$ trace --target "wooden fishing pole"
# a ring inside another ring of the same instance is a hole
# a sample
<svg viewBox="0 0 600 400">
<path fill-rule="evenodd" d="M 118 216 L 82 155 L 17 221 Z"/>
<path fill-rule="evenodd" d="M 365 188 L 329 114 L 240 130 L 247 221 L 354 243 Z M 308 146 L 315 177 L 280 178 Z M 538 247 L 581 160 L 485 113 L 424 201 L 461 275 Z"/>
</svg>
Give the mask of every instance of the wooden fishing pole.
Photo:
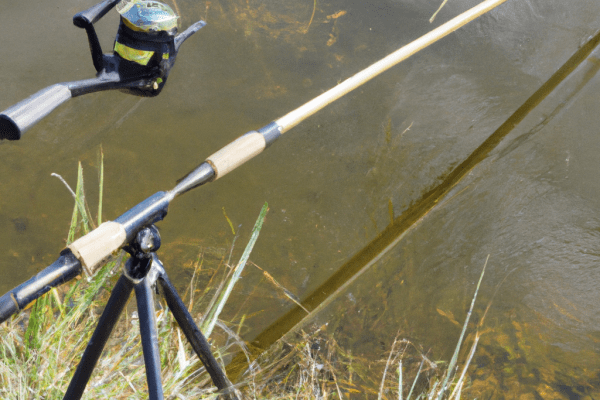
<svg viewBox="0 0 600 400">
<path fill-rule="evenodd" d="M 507 0 L 486 0 L 391 54 L 293 111 L 257 130 L 246 133 L 209 157 L 199 166 L 185 177 L 170 191 L 156 193 L 132 208 L 114 220 L 105 222 L 93 231 L 74 242 L 61 253 L 61 257 L 54 263 L 32 279 L 0 297 L 0 323 L 52 288 L 71 279 L 83 270 L 90 276 L 94 275 L 107 258 L 132 240 L 141 229 L 161 220 L 166 216 L 169 204 L 176 197 L 194 188 L 222 177 L 260 153 L 284 133 L 339 98 L 395 65 L 505 2 Z"/>
<path fill-rule="evenodd" d="M 387 70 L 434 43 L 468 23 L 505 2 L 507 0 L 486 0 L 387 56 L 310 101 L 260 129 L 247 133 L 209 157 L 205 160 L 212 166 L 215 172 L 215 179 L 218 179 L 260 153 L 281 135 L 333 102 Z"/>
</svg>

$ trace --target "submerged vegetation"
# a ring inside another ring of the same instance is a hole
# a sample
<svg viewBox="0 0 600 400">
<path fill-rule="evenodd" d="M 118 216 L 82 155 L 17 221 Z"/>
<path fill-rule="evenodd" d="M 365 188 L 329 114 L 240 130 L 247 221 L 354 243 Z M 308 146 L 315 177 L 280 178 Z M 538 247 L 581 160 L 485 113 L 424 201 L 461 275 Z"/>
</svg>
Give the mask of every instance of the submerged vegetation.
<svg viewBox="0 0 600 400">
<path fill-rule="evenodd" d="M 479 334 L 474 332 L 469 351 L 461 351 L 483 273 L 476 290 L 454 354 L 448 365 L 430 360 L 423 350 L 408 340 L 397 337 L 384 358 L 375 362 L 354 355 L 347 349 L 341 347 L 325 325 L 308 332 L 292 332 L 255 358 L 239 335 L 247 315 L 243 314 L 237 325 L 220 319 L 221 313 L 245 265 L 254 265 L 249 257 L 268 209 L 265 204 L 254 227 L 250 240 L 237 264 L 231 264 L 232 250 L 213 251 L 201 250 L 193 265 L 194 273 L 183 297 L 196 321 L 211 342 L 213 353 L 224 369 L 233 356 L 242 352 L 248 363 L 245 371 L 234 385 L 239 398 L 268 399 L 327 399 L 366 398 L 389 399 L 458 399 L 468 383 L 467 370 L 479 340 Z M 39 299 L 27 310 L 0 325 L 0 396 L 5 399 L 61 399 L 69 383 L 77 363 L 89 340 L 125 258 L 122 252 L 114 256 L 92 279 L 79 279 L 75 283 L 54 289 Z M 86 389 L 84 398 L 143 399 L 148 398 L 145 372 L 134 298 L 129 304 L 111 336 Z M 161 302 L 156 311 L 164 392 L 167 399 L 206 399 L 219 397 L 207 372 L 189 346 L 165 304 Z M 68 238 L 69 242 L 96 226 L 84 195 L 82 168 L 79 164 L 77 187 L 73 194 L 75 202 Z M 297 300 L 265 271 L 261 270 L 278 292 L 283 292 L 291 302 Z M 208 287 L 197 289 L 200 271 L 211 274 Z M 100 197 L 97 224 L 101 223 L 102 201 Z M 102 162 L 100 168 L 100 193 L 102 193 Z M 459 355 L 467 361 L 459 367 Z M 233 225 L 225 215 L 234 233 Z"/>
</svg>

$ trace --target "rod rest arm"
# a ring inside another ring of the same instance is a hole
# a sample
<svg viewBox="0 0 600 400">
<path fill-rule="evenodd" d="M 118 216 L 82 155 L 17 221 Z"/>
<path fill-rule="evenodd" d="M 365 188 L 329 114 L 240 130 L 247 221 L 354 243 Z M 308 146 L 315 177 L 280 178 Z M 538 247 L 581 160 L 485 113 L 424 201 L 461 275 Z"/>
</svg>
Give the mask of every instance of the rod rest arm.
<svg viewBox="0 0 600 400">
<path fill-rule="evenodd" d="M 25 308 L 26 306 L 52 289 L 71 280 L 81 273 L 82 270 L 80 261 L 75 257 L 69 249 L 65 249 L 54 263 L 44 269 L 35 276 L 0 297 L 0 324 L 11 316 Z"/>
</svg>

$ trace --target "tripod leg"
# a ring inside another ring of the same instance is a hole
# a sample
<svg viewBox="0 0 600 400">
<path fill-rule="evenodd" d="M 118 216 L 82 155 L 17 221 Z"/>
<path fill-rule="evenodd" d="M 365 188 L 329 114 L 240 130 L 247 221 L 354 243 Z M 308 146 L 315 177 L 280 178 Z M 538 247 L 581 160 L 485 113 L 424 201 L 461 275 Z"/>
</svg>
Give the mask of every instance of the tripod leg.
<svg viewBox="0 0 600 400">
<path fill-rule="evenodd" d="M 206 339 L 197 326 L 182 300 L 166 274 L 163 271 L 159 276 L 158 281 L 161 286 L 166 301 L 177 322 L 196 353 L 206 368 L 218 389 L 222 390 L 230 388 L 231 384 L 225 375 L 212 354 L 210 347 Z M 234 396 L 232 392 L 230 396 Z"/>
<path fill-rule="evenodd" d="M 66 392 L 64 398 L 70 400 L 76 400 L 80 399 L 82 395 L 105 345 L 118 319 L 126 304 L 132 289 L 133 285 L 128 278 L 122 275 L 117 282 L 107 303 L 92 337 L 89 342 Z"/>
<path fill-rule="evenodd" d="M 150 400 L 163 400 L 163 391 L 161 379 L 161 374 L 160 355 L 158 347 L 158 335 L 151 281 L 146 277 L 139 283 L 135 285 L 135 291 L 138 309 L 141 336 L 145 365 L 147 381 Z"/>
</svg>

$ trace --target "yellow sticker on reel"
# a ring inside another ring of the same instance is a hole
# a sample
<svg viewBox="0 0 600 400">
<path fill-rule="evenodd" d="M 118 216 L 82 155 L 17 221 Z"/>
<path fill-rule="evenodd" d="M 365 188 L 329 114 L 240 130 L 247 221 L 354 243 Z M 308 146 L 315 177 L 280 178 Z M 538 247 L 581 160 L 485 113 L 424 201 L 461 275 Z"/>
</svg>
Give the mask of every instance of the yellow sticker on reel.
<svg viewBox="0 0 600 400">
<path fill-rule="evenodd" d="M 114 51 L 118 54 L 123 58 L 130 61 L 135 62 L 141 65 L 146 66 L 154 54 L 154 51 L 137 50 L 122 44 L 118 42 L 115 43 Z"/>
</svg>

